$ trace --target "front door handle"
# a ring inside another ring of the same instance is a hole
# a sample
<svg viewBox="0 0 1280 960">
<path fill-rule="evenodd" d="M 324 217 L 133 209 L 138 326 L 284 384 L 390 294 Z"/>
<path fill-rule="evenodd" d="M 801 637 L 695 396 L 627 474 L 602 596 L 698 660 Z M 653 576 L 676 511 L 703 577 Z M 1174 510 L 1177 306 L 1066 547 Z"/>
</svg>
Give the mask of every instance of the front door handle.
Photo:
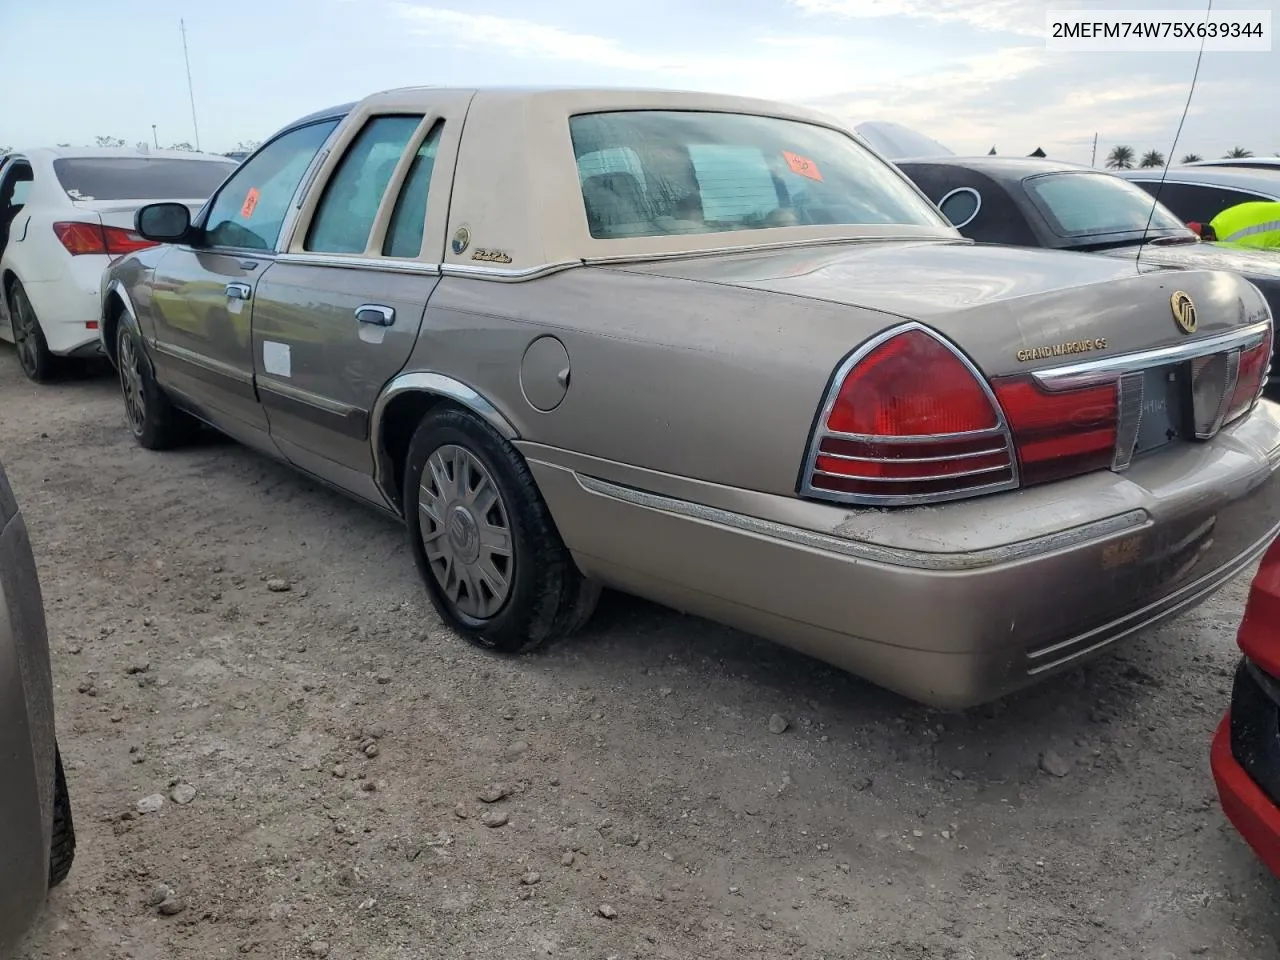
<svg viewBox="0 0 1280 960">
<path fill-rule="evenodd" d="M 355 316 L 358 322 L 381 326 L 392 326 L 395 318 L 395 310 L 388 306 L 376 304 L 364 304 L 355 309 Z"/>
<path fill-rule="evenodd" d="M 226 296 L 231 299 L 246 301 L 250 299 L 252 289 L 248 284 L 232 282 L 226 285 L 225 290 Z"/>
</svg>

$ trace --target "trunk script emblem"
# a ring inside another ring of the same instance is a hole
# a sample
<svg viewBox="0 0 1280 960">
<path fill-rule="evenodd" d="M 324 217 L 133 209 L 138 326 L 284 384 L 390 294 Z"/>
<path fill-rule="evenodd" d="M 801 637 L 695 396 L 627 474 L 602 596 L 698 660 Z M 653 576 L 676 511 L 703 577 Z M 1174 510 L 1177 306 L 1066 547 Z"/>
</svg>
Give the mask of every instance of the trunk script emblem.
<svg viewBox="0 0 1280 960">
<path fill-rule="evenodd" d="M 1182 291 L 1175 291 L 1171 297 L 1171 307 L 1175 321 L 1183 333 L 1188 335 L 1196 332 L 1198 324 L 1197 314 L 1195 304 L 1189 295 Z"/>
</svg>

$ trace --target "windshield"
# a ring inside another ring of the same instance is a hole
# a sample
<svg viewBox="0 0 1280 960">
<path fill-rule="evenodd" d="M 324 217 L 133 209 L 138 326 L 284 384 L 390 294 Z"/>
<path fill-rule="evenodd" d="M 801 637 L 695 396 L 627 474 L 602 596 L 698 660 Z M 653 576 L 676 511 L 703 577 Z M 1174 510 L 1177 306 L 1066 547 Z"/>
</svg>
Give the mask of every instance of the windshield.
<svg viewBox="0 0 1280 960">
<path fill-rule="evenodd" d="M 676 234 L 704 234 L 788 226 L 884 224 L 947 227 L 945 221 L 899 174 L 849 136 L 819 125 L 754 115 L 691 111 L 641 111 L 578 115 L 570 119 L 570 129 L 591 236 L 598 238 L 646 237 Z"/>
<path fill-rule="evenodd" d="M 1184 223 L 1162 205 L 1157 205 L 1153 213 L 1153 199 L 1151 194 L 1122 178 L 1102 173 L 1081 173 L 1071 172 L 1034 176 L 1023 181 L 1024 186 L 1055 232 L 1062 237 L 1078 238 L 1135 232 L 1140 233 L 1147 227 L 1149 217 L 1151 231 L 1189 232 Z"/>
<path fill-rule="evenodd" d="M 237 165 L 233 161 L 135 157 L 60 158 L 53 162 L 54 171 L 62 187 L 73 200 L 202 200 L 208 198 Z"/>
</svg>

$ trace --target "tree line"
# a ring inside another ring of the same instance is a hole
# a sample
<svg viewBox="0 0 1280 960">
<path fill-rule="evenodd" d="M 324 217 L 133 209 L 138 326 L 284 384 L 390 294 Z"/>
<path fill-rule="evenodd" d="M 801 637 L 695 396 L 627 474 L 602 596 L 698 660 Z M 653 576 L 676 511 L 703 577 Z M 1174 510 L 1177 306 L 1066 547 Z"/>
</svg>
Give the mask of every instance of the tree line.
<svg viewBox="0 0 1280 960">
<path fill-rule="evenodd" d="M 1136 152 L 1132 147 L 1125 145 L 1118 145 L 1108 153 L 1105 164 L 1108 169 L 1133 169 L 1135 165 Z M 1142 168 L 1164 167 L 1165 163 L 1165 155 L 1157 150 L 1151 150 L 1142 154 L 1135 166 Z M 1253 152 L 1237 145 L 1223 155 L 1223 159 L 1241 159 L 1254 157 Z M 1200 154 L 1186 153 L 1179 162 L 1183 164 L 1194 163 L 1204 159 Z"/>
<path fill-rule="evenodd" d="M 91 146 L 102 148 L 124 148 L 127 144 L 123 138 L 108 136 L 96 136 Z M 255 149 L 261 142 L 254 140 L 247 141 L 243 140 L 238 142 L 235 148 L 231 152 L 239 152 L 248 153 Z M 179 151 L 194 152 L 196 148 L 188 141 L 174 143 L 160 149 Z M 156 144 L 143 141 L 138 141 L 137 148 L 156 148 Z M 14 148 L 10 146 L 0 146 L 0 156 L 13 152 Z M 68 148 L 74 146 L 70 143 L 59 143 L 55 146 L 62 148 Z"/>
</svg>

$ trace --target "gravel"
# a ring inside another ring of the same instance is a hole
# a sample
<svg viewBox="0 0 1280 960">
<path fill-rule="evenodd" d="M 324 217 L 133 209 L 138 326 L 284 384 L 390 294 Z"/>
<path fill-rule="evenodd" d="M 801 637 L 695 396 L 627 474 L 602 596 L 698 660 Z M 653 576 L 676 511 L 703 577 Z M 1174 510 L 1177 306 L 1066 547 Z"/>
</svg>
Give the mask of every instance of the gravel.
<svg viewBox="0 0 1280 960">
<path fill-rule="evenodd" d="M 1090 665 L 984 709 L 930 711 L 769 642 L 610 593 L 583 635 L 525 657 L 494 656 L 464 644 L 433 615 L 400 526 L 235 444 L 212 437 L 173 452 L 145 453 L 129 437 L 115 382 L 105 374 L 36 388 L 20 376 L 10 346 L 0 344 L 0 450 L 33 540 L 49 620 L 57 720 L 80 841 L 72 874 L 51 898 L 14 960 L 252 957 L 495 957 L 924 960 L 1172 960 L 1195 956 L 1269 960 L 1280 955 L 1280 889 L 1222 817 L 1206 761 L 1211 735 L 1227 704 L 1247 574 L 1206 603 Z M 186 909 L 168 918 L 147 893 L 163 879 Z M 166 805 L 178 785 L 199 784 L 194 804 Z M 786 736 L 770 734 L 761 703 L 784 717 Z M 1065 762 L 1067 777 L 1041 768 L 1049 752 Z M 491 784 L 511 789 L 490 804 L 478 797 Z M 143 816 L 135 804 L 154 795 L 161 807 Z M 263 578 L 292 585 L 275 593 Z"/>
</svg>

